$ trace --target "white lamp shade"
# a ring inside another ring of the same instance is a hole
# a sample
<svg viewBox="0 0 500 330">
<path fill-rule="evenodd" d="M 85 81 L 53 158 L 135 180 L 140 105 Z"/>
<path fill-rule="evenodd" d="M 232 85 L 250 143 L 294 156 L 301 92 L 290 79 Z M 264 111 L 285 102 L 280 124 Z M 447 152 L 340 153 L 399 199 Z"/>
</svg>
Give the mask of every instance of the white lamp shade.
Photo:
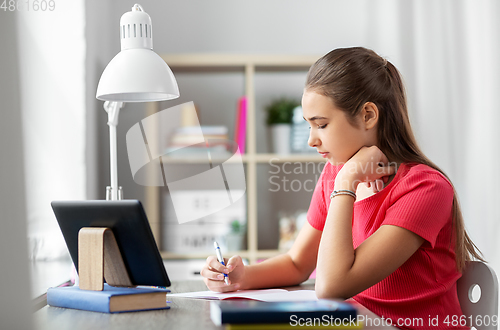
<svg viewBox="0 0 500 330">
<path fill-rule="evenodd" d="M 179 91 L 176 80 L 170 68 L 163 59 L 150 49 L 140 48 L 123 50 L 114 57 L 107 66 L 104 71 L 99 82 L 96 95 L 97 99 L 106 101 L 127 102 L 148 102 L 174 99 L 179 97 Z"/>
</svg>

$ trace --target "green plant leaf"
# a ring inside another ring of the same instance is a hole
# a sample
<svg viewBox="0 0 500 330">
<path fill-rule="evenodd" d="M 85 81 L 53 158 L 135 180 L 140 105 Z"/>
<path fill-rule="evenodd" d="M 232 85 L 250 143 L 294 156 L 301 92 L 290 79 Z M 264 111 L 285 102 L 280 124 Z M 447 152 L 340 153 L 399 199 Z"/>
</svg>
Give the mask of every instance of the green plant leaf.
<svg viewBox="0 0 500 330">
<path fill-rule="evenodd" d="M 290 98 L 283 97 L 273 101 L 266 107 L 267 117 L 266 121 L 267 125 L 281 124 L 291 124 L 293 117 L 293 110 L 301 104 L 298 101 Z"/>
</svg>

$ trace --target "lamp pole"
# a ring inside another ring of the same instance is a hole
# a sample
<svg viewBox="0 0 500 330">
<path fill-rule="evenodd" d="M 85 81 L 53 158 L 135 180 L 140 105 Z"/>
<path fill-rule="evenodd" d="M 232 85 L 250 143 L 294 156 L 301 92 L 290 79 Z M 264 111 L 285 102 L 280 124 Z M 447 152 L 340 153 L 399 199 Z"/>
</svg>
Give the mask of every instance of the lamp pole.
<svg viewBox="0 0 500 330">
<path fill-rule="evenodd" d="M 106 101 L 104 104 L 104 108 L 108 115 L 108 121 L 110 140 L 110 170 L 111 186 L 108 186 L 106 192 L 106 200 L 119 200 L 123 199 L 122 189 L 118 185 L 117 160 L 117 127 L 119 114 L 119 110 L 123 107 L 123 102 L 114 102 Z"/>
</svg>

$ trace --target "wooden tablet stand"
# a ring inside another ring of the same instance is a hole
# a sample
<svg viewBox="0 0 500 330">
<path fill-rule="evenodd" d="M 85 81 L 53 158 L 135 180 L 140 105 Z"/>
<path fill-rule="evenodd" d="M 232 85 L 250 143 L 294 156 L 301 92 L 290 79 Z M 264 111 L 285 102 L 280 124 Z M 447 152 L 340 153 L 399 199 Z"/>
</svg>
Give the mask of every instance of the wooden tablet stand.
<svg viewBox="0 0 500 330">
<path fill-rule="evenodd" d="M 78 251 L 79 285 L 80 289 L 85 290 L 102 291 L 104 287 L 104 278 L 109 285 L 130 287 L 134 286 L 131 281 L 120 252 L 113 232 L 109 228 L 93 227 L 84 227 L 79 230 L 78 239 Z"/>
</svg>

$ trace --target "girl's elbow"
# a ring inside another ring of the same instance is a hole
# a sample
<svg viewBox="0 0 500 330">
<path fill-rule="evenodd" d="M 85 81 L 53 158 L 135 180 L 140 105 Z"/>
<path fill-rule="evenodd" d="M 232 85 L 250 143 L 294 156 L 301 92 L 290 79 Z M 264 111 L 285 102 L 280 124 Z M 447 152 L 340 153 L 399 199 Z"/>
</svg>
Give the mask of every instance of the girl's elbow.
<svg viewBox="0 0 500 330">
<path fill-rule="evenodd" d="M 350 298 L 352 295 L 347 292 L 345 286 L 332 284 L 321 283 L 316 282 L 315 287 L 315 292 L 318 299 L 342 299 L 344 300 Z"/>
</svg>

